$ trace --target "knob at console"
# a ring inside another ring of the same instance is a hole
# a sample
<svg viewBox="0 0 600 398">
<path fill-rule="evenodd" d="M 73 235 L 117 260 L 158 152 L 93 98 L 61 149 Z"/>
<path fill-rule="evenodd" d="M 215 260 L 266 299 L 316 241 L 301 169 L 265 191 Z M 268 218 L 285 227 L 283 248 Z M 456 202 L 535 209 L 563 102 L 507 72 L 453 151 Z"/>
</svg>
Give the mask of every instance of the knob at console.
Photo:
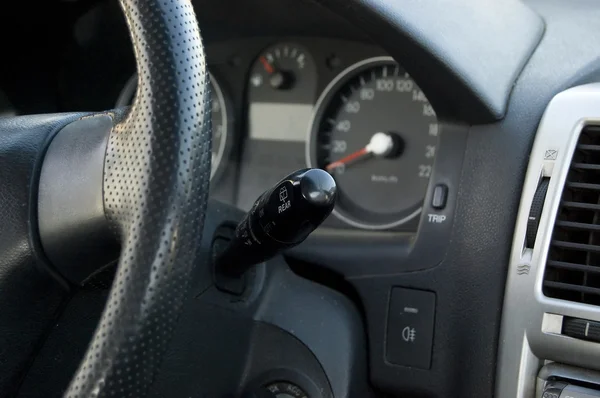
<svg viewBox="0 0 600 398">
<path fill-rule="evenodd" d="M 310 398 L 304 390 L 291 382 L 283 381 L 279 381 L 277 382 L 273 382 L 258 390 L 244 394 L 243 398 Z"/>
</svg>

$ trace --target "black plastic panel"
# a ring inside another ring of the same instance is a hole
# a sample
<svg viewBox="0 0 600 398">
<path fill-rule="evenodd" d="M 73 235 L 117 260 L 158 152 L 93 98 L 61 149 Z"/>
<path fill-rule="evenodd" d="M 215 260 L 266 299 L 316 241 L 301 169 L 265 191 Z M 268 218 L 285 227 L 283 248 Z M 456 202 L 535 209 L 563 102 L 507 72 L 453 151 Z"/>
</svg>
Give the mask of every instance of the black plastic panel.
<svg viewBox="0 0 600 398">
<path fill-rule="evenodd" d="M 320 362 L 329 379 L 335 397 L 345 397 L 368 398 L 371 391 L 360 374 L 367 371 L 366 344 L 362 323 L 355 306 L 343 295 L 296 276 L 280 263 L 272 262 L 270 271 L 269 288 L 266 294 L 273 297 L 261 305 L 261 310 L 254 316 L 259 320 L 270 323 L 290 332 L 310 348 Z M 282 308 L 294 308 L 291 313 L 281 312 Z"/>
<path fill-rule="evenodd" d="M 318 361 L 319 366 L 326 375 L 331 389 L 335 397 L 345 397 L 368 398 L 372 394 L 365 377 L 367 373 L 366 342 L 362 322 L 355 307 L 350 300 L 339 293 L 301 278 L 292 273 L 280 258 L 275 258 L 266 266 L 257 266 L 253 287 L 242 299 L 234 299 L 213 287 L 200 293 L 202 302 L 235 312 L 238 316 L 244 318 L 249 317 L 261 322 L 273 325 L 288 332 L 308 347 Z M 316 367 L 312 366 L 292 368 L 308 376 Z M 280 345 L 275 349 L 286 351 L 286 345 Z M 246 382 L 252 384 L 254 376 L 246 378 Z M 289 368 L 284 360 L 279 367 Z M 257 352 L 256 355 L 266 355 L 265 351 L 261 354 Z M 315 376 L 310 377 L 315 382 Z"/>
<path fill-rule="evenodd" d="M 151 392 L 150 397 L 227 397 L 249 388 L 289 374 L 292 381 L 307 391 L 319 391 L 313 398 L 369 398 L 373 396 L 367 380 L 366 338 L 358 310 L 348 298 L 337 292 L 299 277 L 290 271 L 281 256 L 256 267 L 247 275 L 248 289 L 240 296 L 223 293 L 212 284 L 212 266 L 209 261 L 213 238 L 222 224 L 234 224 L 244 216 L 242 212 L 230 206 L 211 201 L 206 218 L 202 244 L 199 249 L 201 261 L 194 268 L 192 286 L 173 339 Z M 39 397 L 37 387 L 42 385 L 44 396 L 59 397 L 78 365 L 100 316 L 112 279 L 108 272 L 106 279 L 87 283 L 72 299 L 50 334 L 22 387 L 23 396 Z"/>
<path fill-rule="evenodd" d="M 375 0 L 316 0 L 359 26 L 376 42 L 383 47 L 404 66 L 427 94 L 438 114 L 441 118 L 474 123 L 492 122 L 504 116 L 513 84 L 538 43 L 543 31 L 542 19 L 518 0 L 490 1 L 475 2 L 464 0 L 395 1 Z"/>
</svg>

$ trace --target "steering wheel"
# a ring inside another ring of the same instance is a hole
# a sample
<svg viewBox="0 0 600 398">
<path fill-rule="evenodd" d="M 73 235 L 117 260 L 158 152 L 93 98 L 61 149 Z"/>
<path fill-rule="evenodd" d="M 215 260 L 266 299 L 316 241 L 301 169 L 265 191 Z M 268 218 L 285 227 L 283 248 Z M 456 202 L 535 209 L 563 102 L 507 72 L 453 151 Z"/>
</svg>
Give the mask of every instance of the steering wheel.
<svg viewBox="0 0 600 398">
<path fill-rule="evenodd" d="M 211 135 L 208 78 L 201 38 L 193 8 L 187 0 L 121 0 L 133 43 L 139 75 L 139 83 L 135 101 L 127 113 L 67 114 L 10 118 L 0 121 L 0 214 L 3 221 L 0 231 L 0 301 L 5 309 L 0 312 L 0 339 L 7 350 L 0 355 L 11 364 L 0 377 L 0 391 L 8 392 L 22 378 L 30 355 L 36 351 L 36 342 L 47 330 L 66 293 L 67 280 L 79 284 L 87 278 L 95 260 L 103 257 L 103 249 L 96 248 L 100 257 L 89 259 L 94 244 L 78 248 L 72 263 L 60 257 L 60 252 L 73 251 L 73 239 L 92 241 L 108 230 L 119 243 L 120 253 L 117 270 L 106 306 L 84 358 L 65 393 L 65 397 L 144 397 L 160 363 L 180 312 L 191 270 L 197 259 L 206 209 L 210 174 Z M 42 242 L 36 229 L 43 218 L 56 221 L 59 225 L 40 224 Z M 49 228 L 57 232 L 50 237 L 42 237 Z M 61 158 L 52 155 L 66 148 Z M 53 183 L 44 184 L 52 175 Z M 71 173 L 81 173 L 74 180 Z M 67 175 L 56 172 L 62 168 Z"/>
</svg>

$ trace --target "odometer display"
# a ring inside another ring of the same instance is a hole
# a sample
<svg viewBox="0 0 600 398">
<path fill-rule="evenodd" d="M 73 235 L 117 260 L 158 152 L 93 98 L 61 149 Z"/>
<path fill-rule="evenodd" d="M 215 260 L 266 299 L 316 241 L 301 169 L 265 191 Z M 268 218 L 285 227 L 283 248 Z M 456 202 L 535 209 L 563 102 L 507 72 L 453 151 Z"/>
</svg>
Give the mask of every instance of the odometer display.
<svg viewBox="0 0 600 398">
<path fill-rule="evenodd" d="M 438 131 L 436 115 L 424 94 L 408 74 L 389 57 L 378 57 L 362 61 L 349 67 L 331 82 L 318 100 L 311 128 L 307 152 L 309 166 L 327 169 L 334 177 L 338 185 L 338 200 L 334 214 L 349 224 L 357 227 L 369 229 L 388 229 L 408 222 L 420 213 L 435 158 Z"/>
</svg>

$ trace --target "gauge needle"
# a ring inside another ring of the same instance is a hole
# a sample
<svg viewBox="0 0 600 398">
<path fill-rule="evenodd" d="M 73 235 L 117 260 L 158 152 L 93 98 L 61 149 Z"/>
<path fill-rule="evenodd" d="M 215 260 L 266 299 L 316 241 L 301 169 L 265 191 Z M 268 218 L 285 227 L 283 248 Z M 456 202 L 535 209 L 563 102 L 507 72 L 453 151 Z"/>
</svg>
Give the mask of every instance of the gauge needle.
<svg viewBox="0 0 600 398">
<path fill-rule="evenodd" d="M 264 56 L 261 56 L 259 59 L 267 73 L 271 74 L 274 72 L 274 68 L 273 67 Z"/>
<path fill-rule="evenodd" d="M 325 168 L 326 171 L 330 171 L 336 168 L 370 155 L 381 157 L 385 156 L 391 152 L 394 147 L 394 141 L 390 134 L 379 132 L 372 136 L 369 143 L 364 147 L 355 152 L 329 164 Z"/>
<path fill-rule="evenodd" d="M 338 167 L 346 164 L 352 161 L 363 157 L 369 154 L 369 150 L 365 147 L 364 147 L 359 150 L 339 160 L 333 162 L 327 165 L 325 168 L 326 171 L 330 171 Z"/>
</svg>

